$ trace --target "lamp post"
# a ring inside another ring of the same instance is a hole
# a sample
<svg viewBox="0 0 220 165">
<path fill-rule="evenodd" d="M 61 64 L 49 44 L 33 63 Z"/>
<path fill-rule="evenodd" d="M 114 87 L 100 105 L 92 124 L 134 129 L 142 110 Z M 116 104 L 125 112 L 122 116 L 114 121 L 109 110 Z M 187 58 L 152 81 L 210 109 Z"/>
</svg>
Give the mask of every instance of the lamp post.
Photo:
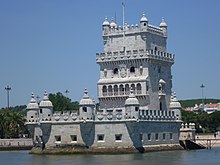
<svg viewBox="0 0 220 165">
<path fill-rule="evenodd" d="M 201 84 L 200 88 L 202 89 L 202 98 L 203 110 L 204 112 L 204 93 L 203 89 L 205 88 L 204 84 Z"/>
<path fill-rule="evenodd" d="M 11 93 L 9 93 L 11 89 L 11 86 L 10 88 L 8 84 L 6 88 L 5 86 L 5 90 L 7 91 L 7 106 L 9 109 L 9 94 Z"/>
</svg>

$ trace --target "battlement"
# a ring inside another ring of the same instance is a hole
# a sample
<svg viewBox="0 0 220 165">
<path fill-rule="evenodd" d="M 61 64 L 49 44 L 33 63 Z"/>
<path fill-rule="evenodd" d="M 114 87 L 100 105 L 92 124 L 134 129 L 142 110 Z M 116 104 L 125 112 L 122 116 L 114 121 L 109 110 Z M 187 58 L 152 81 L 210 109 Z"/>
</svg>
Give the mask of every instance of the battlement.
<svg viewBox="0 0 220 165">
<path fill-rule="evenodd" d="M 145 29 L 144 30 L 139 27 L 138 24 L 134 25 L 132 23 L 131 27 L 130 25 L 125 25 L 124 31 L 123 28 L 120 26 L 110 27 L 108 33 L 104 32 L 103 31 L 103 36 L 107 36 L 111 35 L 112 36 L 116 35 L 120 35 L 122 36 L 124 32 L 125 34 L 126 35 L 132 34 L 134 33 L 147 32 L 161 36 L 166 36 L 166 32 L 165 34 L 162 28 L 151 25 L 147 25 L 147 28 Z"/>
<path fill-rule="evenodd" d="M 174 61 L 174 54 L 165 52 L 158 51 L 150 49 L 148 50 L 141 49 L 139 50 L 134 50 L 120 51 L 114 52 L 100 53 L 96 53 L 96 62 L 98 63 L 112 61 L 130 60 L 133 59 L 150 59 L 163 61 L 172 63 L 173 65 Z"/>
</svg>

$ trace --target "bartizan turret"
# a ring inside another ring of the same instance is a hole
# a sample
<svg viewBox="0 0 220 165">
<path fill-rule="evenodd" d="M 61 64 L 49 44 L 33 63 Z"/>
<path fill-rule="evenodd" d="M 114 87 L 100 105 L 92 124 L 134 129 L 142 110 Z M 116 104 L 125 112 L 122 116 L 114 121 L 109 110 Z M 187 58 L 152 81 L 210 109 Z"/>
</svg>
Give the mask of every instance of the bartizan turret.
<svg viewBox="0 0 220 165">
<path fill-rule="evenodd" d="M 51 121 L 52 116 L 53 112 L 53 106 L 51 101 L 49 100 L 48 95 L 46 90 L 45 89 L 43 100 L 41 101 L 39 106 L 40 110 L 39 117 L 40 115 L 40 120 L 45 121 Z"/>
<path fill-rule="evenodd" d="M 94 118 L 94 113 L 95 105 L 93 100 L 88 96 L 88 92 L 87 89 L 85 89 L 83 99 L 81 99 L 79 104 L 80 108 L 79 111 L 80 119 L 83 120 L 93 120 Z"/>
<path fill-rule="evenodd" d="M 163 30 L 164 36 L 167 36 L 167 25 L 164 18 L 162 18 L 162 20 L 160 24 L 160 28 Z"/>
<path fill-rule="evenodd" d="M 146 14 L 143 14 L 140 20 L 140 30 L 143 31 L 147 31 L 148 24 L 148 20 L 146 16 L 144 15 Z"/>
<path fill-rule="evenodd" d="M 129 97 L 126 99 L 125 104 L 125 110 L 126 118 L 129 119 L 138 119 L 139 117 L 139 107 L 140 105 L 138 100 L 135 96 L 133 92 L 133 90 L 131 90 L 130 93 Z"/>
<path fill-rule="evenodd" d="M 170 110 L 173 111 L 176 118 L 176 120 L 182 120 L 181 109 L 181 105 L 176 98 L 176 94 L 173 92 L 171 96 L 170 103 Z"/>
<path fill-rule="evenodd" d="M 35 99 L 35 97 L 33 93 L 32 93 L 30 102 L 28 104 L 26 109 L 27 111 L 27 122 L 32 122 L 34 123 L 39 121 L 39 107 Z"/>
</svg>

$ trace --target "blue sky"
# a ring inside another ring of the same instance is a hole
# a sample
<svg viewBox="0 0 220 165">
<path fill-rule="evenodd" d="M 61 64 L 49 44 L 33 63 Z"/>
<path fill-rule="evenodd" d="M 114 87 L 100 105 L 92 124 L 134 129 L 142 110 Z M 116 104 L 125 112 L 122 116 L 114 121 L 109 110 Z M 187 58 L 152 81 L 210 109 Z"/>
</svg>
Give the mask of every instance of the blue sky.
<svg viewBox="0 0 220 165">
<path fill-rule="evenodd" d="M 6 107 L 6 93 L 5 88 L 8 84 L 12 89 L 10 93 L 10 106 L 27 104 L 30 99 L 31 91 L 42 98 L 45 89 L 50 93 L 63 92 L 67 89 L 71 92 L 67 95 L 74 101 L 79 101 L 83 95 L 84 87 L 88 88 L 89 94 L 93 98 L 97 99 L 97 82 L 99 78 L 99 68 L 95 60 L 96 52 L 103 52 L 102 31 L 101 25 L 106 15 L 110 19 L 116 15 L 116 20 L 119 25 L 122 25 L 122 7 L 121 0 L 53 0 L 0 0 L 0 107 Z M 176 92 L 179 99 L 201 98 L 202 92 L 200 86 L 202 82 L 205 86 L 203 95 L 207 98 L 220 98 L 220 87 L 219 83 L 220 79 L 219 73 L 220 69 L 220 55 L 219 51 L 220 45 L 220 14 L 219 10 L 220 4 L 219 0 L 141 0 L 125 0 L 125 21 L 129 24 L 138 24 L 143 11 L 148 18 L 150 24 L 158 26 L 163 16 L 168 24 L 168 39 L 167 50 L 171 53 L 175 53 L 175 63 L 172 68 L 173 80 L 173 90 Z"/>
</svg>

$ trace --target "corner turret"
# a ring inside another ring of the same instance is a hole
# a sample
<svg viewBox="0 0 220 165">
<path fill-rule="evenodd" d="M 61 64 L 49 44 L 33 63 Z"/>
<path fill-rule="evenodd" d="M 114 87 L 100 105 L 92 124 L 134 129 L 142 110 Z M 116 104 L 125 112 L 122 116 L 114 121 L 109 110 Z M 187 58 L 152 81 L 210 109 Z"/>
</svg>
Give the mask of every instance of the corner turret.
<svg viewBox="0 0 220 165">
<path fill-rule="evenodd" d="M 146 16 L 144 15 L 146 14 L 143 14 L 140 20 L 140 30 L 142 31 L 146 31 L 148 26 L 148 20 Z"/>
<path fill-rule="evenodd" d="M 41 101 L 39 106 L 40 110 L 40 111 L 39 115 L 41 120 L 44 121 L 50 121 L 52 116 L 53 110 L 53 106 L 51 101 L 49 100 L 48 95 L 46 90 L 45 89 L 43 100 Z"/>
<path fill-rule="evenodd" d="M 103 35 L 107 35 L 109 32 L 110 28 L 110 24 L 106 16 L 105 19 L 102 25 L 103 29 Z"/>
<path fill-rule="evenodd" d="M 130 93 L 129 97 L 126 99 L 125 104 L 125 112 L 128 119 L 138 119 L 139 115 L 139 105 L 140 107 L 139 101 L 135 96 L 133 90 L 131 90 Z"/>
<path fill-rule="evenodd" d="M 32 93 L 30 102 L 29 103 L 27 106 L 26 111 L 27 109 L 27 122 L 38 122 L 39 118 L 39 107 L 36 101 L 33 93 Z"/>
<path fill-rule="evenodd" d="M 79 105 L 80 107 L 79 111 L 80 119 L 85 120 L 93 120 L 94 116 L 94 112 L 95 106 L 94 101 L 91 99 L 90 98 L 88 95 L 88 92 L 86 88 L 84 91 L 84 95 L 82 100 L 81 98 Z"/>
<path fill-rule="evenodd" d="M 162 18 L 162 20 L 160 24 L 160 28 L 162 29 L 165 36 L 167 36 L 167 25 L 164 18 Z"/>
<path fill-rule="evenodd" d="M 176 98 L 176 94 L 173 92 L 171 96 L 170 103 L 170 110 L 174 112 L 175 115 L 177 120 L 182 120 L 181 109 L 181 105 Z"/>
</svg>

